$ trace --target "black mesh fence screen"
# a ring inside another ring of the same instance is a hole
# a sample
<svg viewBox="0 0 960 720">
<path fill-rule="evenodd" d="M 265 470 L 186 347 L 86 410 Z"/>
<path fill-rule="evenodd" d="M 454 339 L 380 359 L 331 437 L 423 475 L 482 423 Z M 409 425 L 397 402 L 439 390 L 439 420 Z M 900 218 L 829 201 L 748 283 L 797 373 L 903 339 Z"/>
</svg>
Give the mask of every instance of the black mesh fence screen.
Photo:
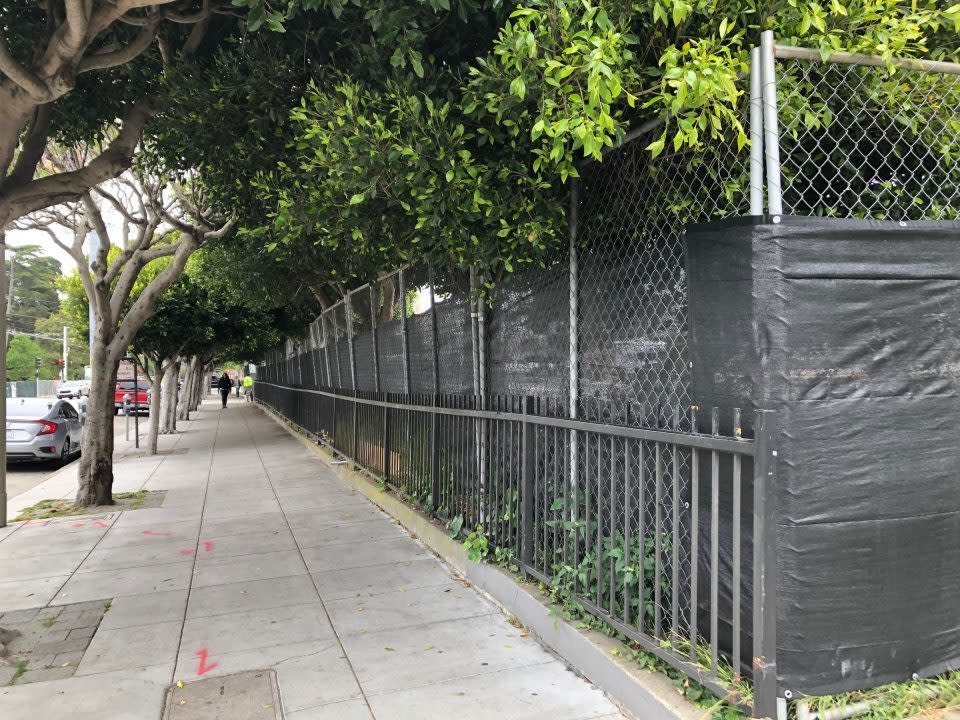
<svg viewBox="0 0 960 720">
<path fill-rule="evenodd" d="M 378 346 L 378 357 L 382 391 L 394 393 L 401 393 L 406 392 L 403 343 L 402 320 L 393 320 L 385 326 L 378 328 L 377 334 Z"/>
<path fill-rule="evenodd" d="M 432 312 L 428 311 L 411 317 L 407 320 L 410 376 L 410 391 L 414 393 L 434 393 L 434 350 L 432 319 Z"/>
<path fill-rule="evenodd" d="M 488 391 L 493 394 L 527 395 L 557 400 L 568 397 L 569 375 L 569 282 L 567 262 L 548 268 L 511 276 L 497 288 L 492 307 L 488 312 L 487 325 Z"/>
</svg>

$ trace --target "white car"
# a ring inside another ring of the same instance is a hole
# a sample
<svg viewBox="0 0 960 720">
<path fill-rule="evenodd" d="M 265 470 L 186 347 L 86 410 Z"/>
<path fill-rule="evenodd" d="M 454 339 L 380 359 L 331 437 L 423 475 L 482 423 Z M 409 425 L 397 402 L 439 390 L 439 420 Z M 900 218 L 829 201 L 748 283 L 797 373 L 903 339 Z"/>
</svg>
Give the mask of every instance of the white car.
<svg viewBox="0 0 960 720">
<path fill-rule="evenodd" d="M 89 396 L 90 388 L 89 382 L 84 380 L 74 380 L 61 383 L 57 392 L 57 397 L 62 399 L 67 398 L 79 398 L 83 396 Z"/>
</svg>

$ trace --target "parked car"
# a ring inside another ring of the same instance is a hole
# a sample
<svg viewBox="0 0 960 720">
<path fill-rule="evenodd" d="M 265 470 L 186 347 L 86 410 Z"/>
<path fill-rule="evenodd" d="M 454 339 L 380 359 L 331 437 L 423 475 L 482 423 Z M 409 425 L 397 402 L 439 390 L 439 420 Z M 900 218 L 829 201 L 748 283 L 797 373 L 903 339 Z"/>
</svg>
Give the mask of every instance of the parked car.
<svg viewBox="0 0 960 720">
<path fill-rule="evenodd" d="M 144 378 L 138 378 L 136 396 L 134 398 L 135 380 L 119 380 L 115 388 L 114 407 L 117 415 L 128 406 L 131 412 L 136 411 L 149 414 L 149 408 L 152 389 L 149 381 Z M 123 402 L 126 396 L 127 402 Z"/>
<path fill-rule="evenodd" d="M 79 398 L 83 396 L 89 396 L 90 386 L 89 382 L 84 380 L 66 381 L 60 385 L 57 392 L 57 397 L 62 399 L 67 398 Z"/>
<path fill-rule="evenodd" d="M 80 450 L 82 423 L 80 415 L 71 404 L 61 399 L 25 398 L 9 398 L 6 402 L 6 452 L 8 462 L 26 461 L 33 462 L 55 460 L 64 465 L 74 452 Z"/>
</svg>

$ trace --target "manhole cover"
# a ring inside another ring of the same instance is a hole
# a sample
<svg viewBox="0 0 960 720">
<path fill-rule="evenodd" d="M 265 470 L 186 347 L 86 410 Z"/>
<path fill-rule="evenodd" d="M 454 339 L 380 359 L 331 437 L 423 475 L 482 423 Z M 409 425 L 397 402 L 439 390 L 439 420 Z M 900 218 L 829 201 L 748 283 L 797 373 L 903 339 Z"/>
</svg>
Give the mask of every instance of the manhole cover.
<svg viewBox="0 0 960 720">
<path fill-rule="evenodd" d="M 250 671 L 225 676 L 213 677 L 169 687 L 166 696 L 163 720 L 277 720 L 282 718 L 279 691 L 274 670 L 267 669 Z"/>
</svg>

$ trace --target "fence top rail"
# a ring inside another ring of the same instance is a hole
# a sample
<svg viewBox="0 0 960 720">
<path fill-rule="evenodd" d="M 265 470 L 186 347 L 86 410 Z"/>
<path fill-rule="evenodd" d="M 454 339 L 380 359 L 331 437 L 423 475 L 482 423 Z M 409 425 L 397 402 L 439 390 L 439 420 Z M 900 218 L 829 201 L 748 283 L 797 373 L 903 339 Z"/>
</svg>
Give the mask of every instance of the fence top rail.
<svg viewBox="0 0 960 720">
<path fill-rule="evenodd" d="M 855 53 L 841 52 L 832 53 L 824 60 L 820 52 L 816 49 L 782 45 L 774 45 L 774 54 L 776 58 L 809 60 L 809 61 L 880 67 L 895 66 L 903 69 L 927 72 L 960 75 L 960 63 L 919 59 L 901 58 L 894 58 L 887 60 L 879 56 Z"/>
<path fill-rule="evenodd" d="M 295 392 L 323 396 L 376 407 L 499 421 L 529 422 L 537 425 L 652 442 L 657 442 L 679 446 L 749 456 L 754 454 L 755 442 L 750 439 L 738 439 L 699 433 L 632 427 L 505 411 L 456 408 L 363 398 L 347 393 L 291 387 L 260 380 L 259 385 L 265 385 Z"/>
</svg>

